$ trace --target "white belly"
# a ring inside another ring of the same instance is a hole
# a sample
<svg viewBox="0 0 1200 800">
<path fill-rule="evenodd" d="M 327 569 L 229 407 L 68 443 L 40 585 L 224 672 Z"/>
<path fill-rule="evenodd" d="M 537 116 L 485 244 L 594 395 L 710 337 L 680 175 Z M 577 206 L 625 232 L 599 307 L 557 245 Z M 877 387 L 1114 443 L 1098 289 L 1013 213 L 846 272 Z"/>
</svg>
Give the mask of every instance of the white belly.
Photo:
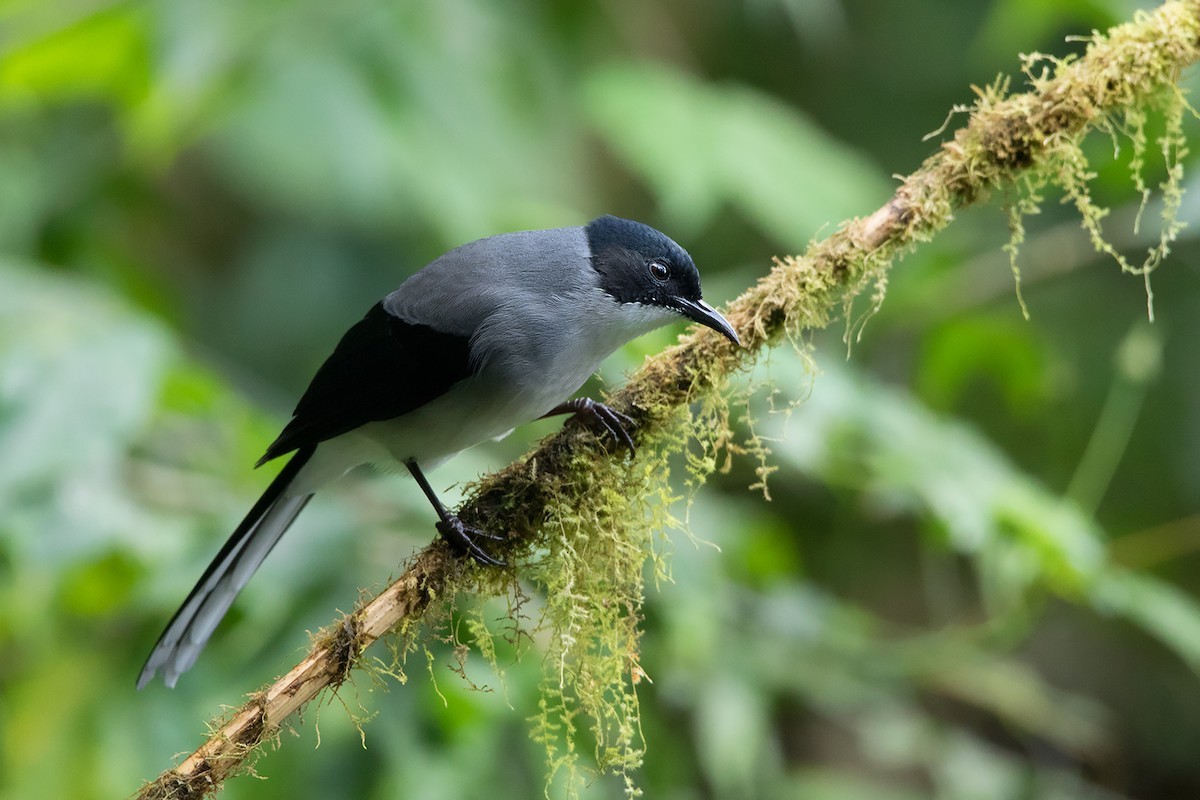
<svg viewBox="0 0 1200 800">
<path fill-rule="evenodd" d="M 503 436 L 515 428 L 542 416 L 575 393 L 591 372 L 580 377 L 569 375 L 567 380 L 541 382 L 523 391 L 511 384 L 482 385 L 477 379 L 462 382 L 450 391 L 422 407 L 395 419 L 371 423 L 320 444 L 313 456 L 288 489 L 288 495 L 309 494 L 360 464 L 369 463 L 391 467 L 413 460 L 424 470 L 430 470 L 462 450 L 488 440 Z"/>
</svg>

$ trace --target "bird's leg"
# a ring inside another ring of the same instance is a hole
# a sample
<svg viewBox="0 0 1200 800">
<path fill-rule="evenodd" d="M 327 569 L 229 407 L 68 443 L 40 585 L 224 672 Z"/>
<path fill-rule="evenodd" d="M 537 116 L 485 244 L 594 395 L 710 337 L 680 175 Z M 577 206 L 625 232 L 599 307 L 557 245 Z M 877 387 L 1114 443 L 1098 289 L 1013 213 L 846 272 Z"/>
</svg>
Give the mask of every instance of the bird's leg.
<svg viewBox="0 0 1200 800">
<path fill-rule="evenodd" d="M 590 421 L 599 425 L 617 442 L 627 447 L 631 455 L 635 455 L 635 446 L 626 426 L 636 427 L 636 423 L 632 418 L 605 405 L 586 397 L 572 399 L 560 404 L 541 417 L 546 418 L 570 412 L 582 420 Z"/>
<path fill-rule="evenodd" d="M 465 523 L 456 515 L 448 511 L 438 498 L 415 461 L 410 459 L 405 465 L 435 509 L 440 519 L 436 527 L 443 539 L 453 548 L 468 555 L 481 564 L 505 566 L 505 562 L 489 554 L 478 542 L 480 538 L 501 541 L 504 537 L 488 533 Z"/>
</svg>

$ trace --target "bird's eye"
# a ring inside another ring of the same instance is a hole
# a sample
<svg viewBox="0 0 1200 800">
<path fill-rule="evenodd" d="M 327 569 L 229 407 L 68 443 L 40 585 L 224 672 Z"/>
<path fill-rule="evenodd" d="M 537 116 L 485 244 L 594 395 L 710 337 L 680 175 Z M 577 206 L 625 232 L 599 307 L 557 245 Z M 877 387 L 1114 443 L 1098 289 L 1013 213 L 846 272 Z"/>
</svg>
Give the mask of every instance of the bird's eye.
<svg viewBox="0 0 1200 800">
<path fill-rule="evenodd" d="M 670 270 L 668 266 L 662 262 L 656 260 L 649 263 L 649 270 L 653 278 L 658 281 L 664 282 L 670 278 Z"/>
</svg>

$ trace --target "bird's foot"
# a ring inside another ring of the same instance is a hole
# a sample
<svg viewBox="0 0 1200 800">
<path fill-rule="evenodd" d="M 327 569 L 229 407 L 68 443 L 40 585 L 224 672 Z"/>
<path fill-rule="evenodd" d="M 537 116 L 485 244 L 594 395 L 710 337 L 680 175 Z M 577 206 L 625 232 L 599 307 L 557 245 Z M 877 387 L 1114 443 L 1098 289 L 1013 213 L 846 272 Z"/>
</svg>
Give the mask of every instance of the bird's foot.
<svg viewBox="0 0 1200 800">
<path fill-rule="evenodd" d="M 496 566 L 505 566 L 506 562 L 495 557 L 480 545 L 479 540 L 484 539 L 497 542 L 503 541 L 505 537 L 490 533 L 466 524 L 457 515 L 449 514 L 436 524 L 436 528 L 443 539 L 455 550 L 470 557 L 480 564 Z"/>
<path fill-rule="evenodd" d="M 632 456 L 636 454 L 636 449 L 628 428 L 636 428 L 636 422 L 630 417 L 602 403 L 586 398 L 577 398 L 562 405 L 565 410 L 574 411 L 574 417 L 603 430 L 618 444 L 627 448 Z"/>
</svg>

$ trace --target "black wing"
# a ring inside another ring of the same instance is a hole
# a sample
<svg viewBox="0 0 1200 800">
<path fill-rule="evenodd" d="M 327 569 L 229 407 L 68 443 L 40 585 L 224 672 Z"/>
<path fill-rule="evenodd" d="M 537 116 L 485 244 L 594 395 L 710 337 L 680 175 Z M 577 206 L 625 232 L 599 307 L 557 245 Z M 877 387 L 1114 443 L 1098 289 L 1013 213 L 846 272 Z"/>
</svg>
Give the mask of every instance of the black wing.
<svg viewBox="0 0 1200 800">
<path fill-rule="evenodd" d="M 472 375 L 469 354 L 469 337 L 439 332 L 429 326 L 408 323 L 391 314 L 379 303 L 359 322 L 349 329 L 330 356 L 319 369 L 298 404 L 291 420 L 259 461 L 259 465 L 288 452 L 338 436 L 369 422 L 394 418 L 420 407 L 444 393 L 457 382 Z"/>
</svg>

